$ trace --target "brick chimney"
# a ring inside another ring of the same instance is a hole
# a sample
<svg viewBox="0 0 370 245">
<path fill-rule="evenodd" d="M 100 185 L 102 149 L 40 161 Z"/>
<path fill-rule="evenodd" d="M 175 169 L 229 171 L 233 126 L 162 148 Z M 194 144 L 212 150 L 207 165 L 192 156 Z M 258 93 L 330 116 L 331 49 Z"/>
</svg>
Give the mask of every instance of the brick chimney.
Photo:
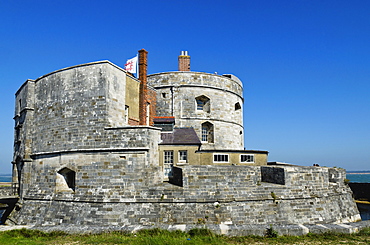
<svg viewBox="0 0 370 245">
<path fill-rule="evenodd" d="M 178 70 L 181 71 L 190 71 L 190 56 L 188 55 L 188 51 L 181 51 L 181 53 L 178 57 Z"/>
<path fill-rule="evenodd" d="M 147 117 L 147 107 L 148 109 L 147 103 L 148 105 L 147 98 L 148 93 L 147 82 L 147 56 L 148 52 L 144 49 L 138 50 L 139 54 L 139 80 L 141 81 L 140 86 L 139 107 L 139 125 L 147 125 L 146 119 Z"/>
</svg>

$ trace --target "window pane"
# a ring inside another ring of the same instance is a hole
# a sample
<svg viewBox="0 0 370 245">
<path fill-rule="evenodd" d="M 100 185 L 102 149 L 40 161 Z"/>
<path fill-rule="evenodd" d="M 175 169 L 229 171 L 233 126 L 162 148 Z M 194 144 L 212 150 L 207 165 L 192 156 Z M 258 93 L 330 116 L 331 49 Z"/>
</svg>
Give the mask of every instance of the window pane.
<svg viewBox="0 0 370 245">
<path fill-rule="evenodd" d="M 203 110 L 204 105 L 204 101 L 203 101 L 199 99 L 196 100 L 197 104 L 197 110 Z"/>
<path fill-rule="evenodd" d="M 187 160 L 187 151 L 179 151 L 179 161 L 186 162 Z"/>
<path fill-rule="evenodd" d="M 239 162 L 248 162 L 253 163 L 254 161 L 254 155 L 240 155 L 241 159 L 240 157 L 241 161 Z"/>
<path fill-rule="evenodd" d="M 173 151 L 164 151 L 164 163 L 171 164 L 173 163 Z"/>
<path fill-rule="evenodd" d="M 214 154 L 214 162 L 229 162 L 229 155 L 227 154 Z"/>
<path fill-rule="evenodd" d="M 202 127 L 202 140 L 203 142 L 207 142 L 208 140 L 208 128 L 206 127 Z"/>
</svg>

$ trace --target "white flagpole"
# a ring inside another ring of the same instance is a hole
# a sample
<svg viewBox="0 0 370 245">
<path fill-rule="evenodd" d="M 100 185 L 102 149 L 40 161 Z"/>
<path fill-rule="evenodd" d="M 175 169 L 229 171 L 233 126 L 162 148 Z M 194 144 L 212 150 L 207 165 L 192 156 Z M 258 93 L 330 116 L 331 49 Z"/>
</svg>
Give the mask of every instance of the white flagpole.
<svg viewBox="0 0 370 245">
<path fill-rule="evenodd" d="M 136 55 L 137 59 L 136 65 L 136 69 L 137 79 L 139 76 L 139 59 L 138 54 Z"/>
</svg>

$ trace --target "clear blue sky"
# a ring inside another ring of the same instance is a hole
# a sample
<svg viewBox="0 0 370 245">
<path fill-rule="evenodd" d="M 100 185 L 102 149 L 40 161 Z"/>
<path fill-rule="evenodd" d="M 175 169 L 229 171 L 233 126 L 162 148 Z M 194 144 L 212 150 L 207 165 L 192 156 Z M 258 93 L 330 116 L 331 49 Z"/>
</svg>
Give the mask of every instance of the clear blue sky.
<svg viewBox="0 0 370 245">
<path fill-rule="evenodd" d="M 14 94 L 26 79 L 34 79 L 58 69 L 87 62 L 107 59 L 120 66 L 124 65 L 127 58 L 133 57 L 139 49 L 144 48 L 149 52 L 149 73 L 177 70 L 177 58 L 181 50 L 188 50 L 192 60 L 191 67 L 193 71 L 233 73 L 243 81 L 245 98 L 244 109 L 245 144 L 248 149 L 269 150 L 269 161 L 280 161 L 302 165 L 317 163 L 324 166 L 336 166 L 352 170 L 370 170 L 370 0 L 290 0 L 220 1 L 216 0 L 112 1 L 57 0 L 53 1 L 15 1 L 0 1 L 0 75 L 1 95 L 0 134 L 1 138 L 0 173 L 11 173 L 13 137 Z"/>
</svg>

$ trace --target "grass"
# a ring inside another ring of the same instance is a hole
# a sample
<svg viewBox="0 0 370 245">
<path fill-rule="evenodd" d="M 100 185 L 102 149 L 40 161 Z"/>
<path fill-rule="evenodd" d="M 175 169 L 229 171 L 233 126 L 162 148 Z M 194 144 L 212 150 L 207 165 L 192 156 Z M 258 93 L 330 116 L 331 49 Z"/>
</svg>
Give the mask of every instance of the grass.
<svg viewBox="0 0 370 245">
<path fill-rule="evenodd" d="M 303 236 L 289 236 L 265 237 L 252 236 L 240 237 L 229 237 L 215 234 L 206 229 L 193 229 L 188 232 L 176 231 L 169 231 L 157 229 L 141 230 L 134 234 L 122 232 L 114 232 L 98 234 L 82 235 L 71 235 L 61 232 L 56 232 L 46 233 L 41 231 L 24 229 L 15 230 L 0 232 L 0 244 L 5 245 L 23 244 L 32 245 L 37 244 L 54 245 L 58 244 L 71 245 L 94 244 L 134 244 L 142 245 L 187 244 L 191 245 L 196 244 L 200 245 L 207 244 L 223 245 L 226 244 L 291 244 L 336 244 L 370 244 L 370 228 L 367 228 L 355 234 L 338 234 L 334 233 L 314 234 L 310 234 Z"/>
</svg>

